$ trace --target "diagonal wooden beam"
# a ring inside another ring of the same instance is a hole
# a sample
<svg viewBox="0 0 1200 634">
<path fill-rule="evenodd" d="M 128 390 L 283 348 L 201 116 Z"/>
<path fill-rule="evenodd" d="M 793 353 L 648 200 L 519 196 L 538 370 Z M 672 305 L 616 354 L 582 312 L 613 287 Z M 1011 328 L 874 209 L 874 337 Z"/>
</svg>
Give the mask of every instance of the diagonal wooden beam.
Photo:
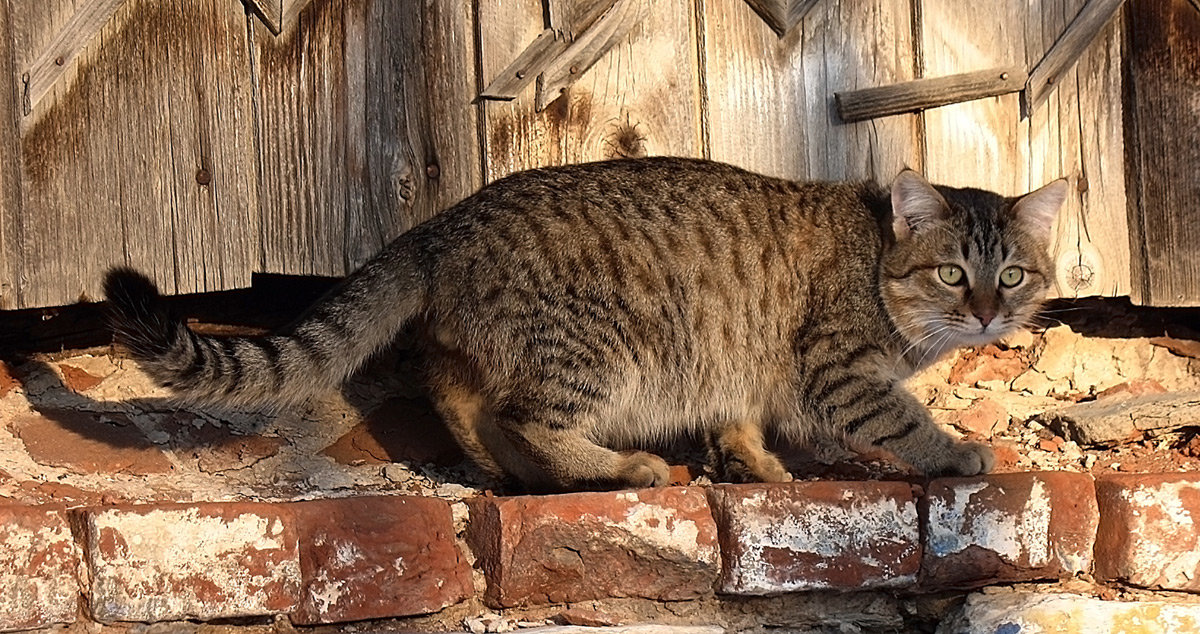
<svg viewBox="0 0 1200 634">
<path fill-rule="evenodd" d="M 618 0 L 559 55 L 550 63 L 539 77 L 536 105 L 538 111 L 544 110 L 548 105 L 561 96 L 563 92 L 615 45 L 626 37 L 635 25 L 644 20 L 650 13 L 650 0 Z"/>
<path fill-rule="evenodd" d="M 1113 17 L 1122 5 L 1125 0 L 1089 0 L 1080 10 L 1051 48 L 1030 72 L 1022 96 L 1022 108 L 1024 116 L 1028 116 L 1039 105 L 1044 101 L 1053 89 L 1055 84 L 1075 63 Z"/>
<path fill-rule="evenodd" d="M 552 28 L 547 28 L 511 63 L 494 78 L 480 93 L 479 98 L 497 100 L 513 100 L 528 85 L 558 56 L 569 46 L 570 42 L 565 39 L 560 32 Z"/>
<path fill-rule="evenodd" d="M 58 32 L 54 39 L 34 58 L 34 62 L 21 73 L 22 92 L 22 110 L 27 117 L 75 59 L 96 36 L 125 0 L 91 0 L 81 4 Z"/>
<path fill-rule="evenodd" d="M 309 4 L 311 0 L 243 0 L 248 10 L 259 18 L 272 34 L 278 36 L 294 24 L 300 12 Z"/>
<path fill-rule="evenodd" d="M 779 37 L 783 36 L 802 20 L 805 15 L 814 7 L 818 0 L 745 0 Z"/>
</svg>

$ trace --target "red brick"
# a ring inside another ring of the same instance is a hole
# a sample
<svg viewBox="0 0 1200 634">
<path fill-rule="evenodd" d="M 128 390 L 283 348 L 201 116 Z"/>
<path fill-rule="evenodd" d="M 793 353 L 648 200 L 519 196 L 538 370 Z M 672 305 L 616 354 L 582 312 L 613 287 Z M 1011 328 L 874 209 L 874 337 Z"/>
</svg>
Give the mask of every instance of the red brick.
<svg viewBox="0 0 1200 634">
<path fill-rule="evenodd" d="M 920 560 L 917 510 L 910 485 L 897 482 L 806 482 L 783 484 L 721 485 L 710 490 L 710 500 L 718 522 L 723 563 L 720 590 L 725 593 L 759 595 L 821 588 L 850 589 L 903 586 L 915 582 Z"/>
<path fill-rule="evenodd" d="M 93 616 L 99 621 L 163 621 L 195 618 L 203 620 L 291 612 L 298 604 L 300 581 L 300 567 L 293 519 L 281 505 L 245 503 L 116 507 L 89 511 L 85 516 L 92 582 L 90 600 Z"/>
<path fill-rule="evenodd" d="M 301 624 L 318 624 L 432 613 L 473 595 L 471 569 L 457 547 L 450 506 L 443 500 L 419 497 L 364 497 L 303 502 L 292 505 L 297 521 L 303 587 L 299 607 L 292 620 Z"/>
<path fill-rule="evenodd" d="M 1095 551 L 1105 554 L 1096 560 L 1096 575 L 1106 580 L 1117 580 L 1143 587 L 1200 592 L 1200 474 L 1131 474 L 1107 476 L 1098 480 L 1096 486 L 1101 516 Z"/>
<path fill-rule="evenodd" d="M 925 521 L 922 585 L 928 587 L 973 587 L 995 583 L 1064 577 L 1090 570 L 1098 514 L 1092 477 L 1087 474 L 1060 472 L 998 474 L 971 478 L 950 478 L 935 480 L 929 484 L 923 506 Z"/>
<path fill-rule="evenodd" d="M 612 597 L 635 597 L 659 600 L 688 600 L 711 593 L 718 566 L 716 529 L 703 491 L 696 488 L 672 487 L 631 491 L 497 498 L 478 498 L 468 501 L 471 513 L 468 537 L 488 580 L 485 602 L 494 607 L 573 602 Z"/>
<path fill-rule="evenodd" d="M 0 631 L 22 630 L 46 627 L 58 623 L 75 622 L 80 593 L 78 574 L 80 559 L 65 513 L 60 508 L 0 505 Z"/>
<path fill-rule="evenodd" d="M 144 474 L 171 472 L 173 467 L 167 455 L 145 437 L 125 414 L 90 412 L 63 409 L 43 408 L 37 413 L 17 416 L 12 423 L 12 429 L 25 446 L 30 456 L 40 464 L 61 467 L 76 473 L 121 473 Z"/>
</svg>

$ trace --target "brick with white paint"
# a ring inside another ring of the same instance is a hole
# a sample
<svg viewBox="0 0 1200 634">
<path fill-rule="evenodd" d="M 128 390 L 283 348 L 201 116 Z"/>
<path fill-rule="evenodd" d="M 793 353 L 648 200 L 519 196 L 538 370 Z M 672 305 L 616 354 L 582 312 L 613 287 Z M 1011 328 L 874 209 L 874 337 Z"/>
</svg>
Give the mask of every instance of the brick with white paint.
<svg viewBox="0 0 1200 634">
<path fill-rule="evenodd" d="M 723 563 L 720 591 L 733 594 L 760 595 L 827 588 L 840 589 L 899 587 L 915 583 L 920 557 L 917 510 L 910 486 L 899 482 L 807 482 L 786 484 L 722 485 L 710 490 L 710 500 L 718 522 Z"/>
<path fill-rule="evenodd" d="M 298 624 L 318 624 L 432 613 L 473 595 L 470 567 L 456 544 L 450 504 L 440 499 L 404 496 L 376 496 L 301 502 L 291 505 L 296 519 L 303 584 L 300 604 L 291 619 Z"/>
<path fill-rule="evenodd" d="M 476 498 L 468 502 L 471 512 L 468 538 L 488 581 L 485 601 L 494 607 L 573 602 L 612 597 L 633 597 L 660 600 L 689 600 L 709 594 L 719 566 L 716 530 L 704 492 L 697 488 L 672 487 L 631 491 L 576 493 L 562 495 Z"/>
<path fill-rule="evenodd" d="M 924 502 L 924 550 L 922 566 L 922 584 L 927 587 L 972 587 L 995 583 L 1064 577 L 1090 570 L 1096 526 L 1099 519 L 1091 475 L 1058 471 L 991 475 L 973 478 L 948 478 L 930 482 Z"/>
<path fill-rule="evenodd" d="M 290 612 L 297 604 L 301 576 L 296 535 L 288 510 L 278 505 L 245 503 L 215 504 L 116 507 L 90 511 L 85 515 L 91 583 L 90 604 L 94 618 L 101 621 L 165 621 L 189 619 L 203 620 Z"/>
<path fill-rule="evenodd" d="M 65 512 L 58 508 L 0 505 L 0 632 L 48 627 L 54 624 L 74 622 L 79 605 L 80 589 L 78 579 L 80 555 L 73 538 Z"/>
<path fill-rule="evenodd" d="M 1200 476 L 1193 474 L 1133 474 L 1108 476 L 1097 481 L 1097 495 L 1101 512 L 1096 551 L 1104 554 L 1096 559 L 1096 575 L 1107 580 L 1117 580 L 1144 587 L 1191 591 L 1200 591 Z"/>
</svg>

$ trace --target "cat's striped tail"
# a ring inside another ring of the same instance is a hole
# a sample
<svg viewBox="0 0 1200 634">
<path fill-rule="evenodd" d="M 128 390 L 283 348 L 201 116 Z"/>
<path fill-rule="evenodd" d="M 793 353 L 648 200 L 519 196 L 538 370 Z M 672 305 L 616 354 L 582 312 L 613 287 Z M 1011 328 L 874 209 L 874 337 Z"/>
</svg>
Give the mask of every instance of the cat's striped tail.
<svg viewBox="0 0 1200 634">
<path fill-rule="evenodd" d="M 116 342 L 124 346 L 147 374 L 187 401 L 240 405 L 276 406 L 300 402 L 320 391 L 337 386 L 375 352 L 390 343 L 400 330 L 425 307 L 427 294 L 425 277 L 408 248 L 395 242 L 384 253 L 346 279 L 282 333 L 258 337 L 217 337 L 200 335 L 188 329 L 183 321 L 171 315 L 154 284 L 142 274 L 124 267 L 108 271 L 103 287 L 110 306 L 110 319 Z"/>
</svg>

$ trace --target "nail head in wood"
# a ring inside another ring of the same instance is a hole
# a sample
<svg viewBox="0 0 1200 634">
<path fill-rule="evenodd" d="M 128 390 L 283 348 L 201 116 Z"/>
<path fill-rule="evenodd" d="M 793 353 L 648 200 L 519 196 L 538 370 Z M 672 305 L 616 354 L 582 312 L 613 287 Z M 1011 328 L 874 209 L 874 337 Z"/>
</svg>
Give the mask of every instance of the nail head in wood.
<svg viewBox="0 0 1200 634">
<path fill-rule="evenodd" d="M 212 179 L 211 173 L 206 168 L 201 168 L 196 171 L 195 177 L 196 181 L 199 185 L 206 186 L 210 184 Z"/>
<path fill-rule="evenodd" d="M 425 171 L 428 177 L 432 179 L 437 179 L 440 175 L 440 168 L 436 163 L 432 163 L 427 166 Z"/>
</svg>

